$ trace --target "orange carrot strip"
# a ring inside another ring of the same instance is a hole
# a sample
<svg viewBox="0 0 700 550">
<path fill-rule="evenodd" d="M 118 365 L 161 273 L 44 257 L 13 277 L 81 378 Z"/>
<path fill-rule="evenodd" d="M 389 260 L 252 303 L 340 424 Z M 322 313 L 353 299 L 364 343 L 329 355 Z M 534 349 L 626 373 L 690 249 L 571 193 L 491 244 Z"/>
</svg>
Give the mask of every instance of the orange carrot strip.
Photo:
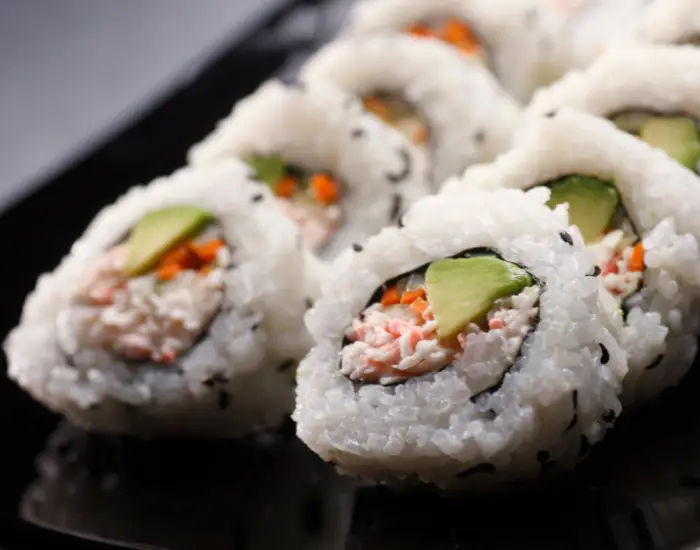
<svg viewBox="0 0 700 550">
<path fill-rule="evenodd" d="M 404 32 L 419 37 L 430 37 L 434 34 L 430 28 L 424 25 L 416 24 L 412 24 L 404 27 Z"/>
<path fill-rule="evenodd" d="M 644 249 L 641 241 L 635 245 L 632 255 L 628 261 L 628 267 L 630 271 L 642 271 L 644 268 Z"/>
<path fill-rule="evenodd" d="M 428 306 L 428 302 L 422 297 L 418 297 L 410 303 L 410 307 L 422 320 L 422 316 Z"/>
<path fill-rule="evenodd" d="M 366 110 L 374 114 L 379 117 L 386 122 L 390 122 L 390 115 L 388 107 L 380 100 L 374 96 L 368 96 L 363 99 L 363 103 Z"/>
<path fill-rule="evenodd" d="M 400 296 L 396 287 L 392 286 L 385 290 L 380 302 L 384 306 L 388 306 L 400 303 Z"/>
<path fill-rule="evenodd" d="M 339 192 L 337 183 L 328 175 L 323 173 L 313 174 L 310 180 L 310 185 L 313 191 L 316 200 L 323 204 L 332 204 L 338 201 L 339 197 Z"/>
<path fill-rule="evenodd" d="M 446 21 L 440 34 L 443 39 L 451 43 L 455 43 L 464 41 L 475 42 L 474 36 L 469 26 L 458 19 L 451 18 Z"/>
<path fill-rule="evenodd" d="M 161 259 L 158 264 L 160 268 L 172 264 L 180 265 L 184 265 L 188 263 L 192 254 L 191 243 L 185 242 L 168 251 Z"/>
<path fill-rule="evenodd" d="M 175 263 L 171 263 L 164 266 L 160 267 L 156 270 L 156 276 L 159 280 L 163 281 L 167 281 L 171 279 L 179 273 L 183 269 L 180 265 Z"/>
<path fill-rule="evenodd" d="M 284 177 L 278 181 L 275 187 L 275 192 L 276 196 L 285 198 L 289 198 L 293 196 L 296 191 L 298 187 L 298 182 L 295 178 L 287 176 L 288 177 Z"/>
<path fill-rule="evenodd" d="M 201 244 L 194 247 L 194 252 L 203 263 L 212 263 L 216 258 L 217 252 L 224 244 L 223 240 L 216 238 Z"/>
<path fill-rule="evenodd" d="M 419 298 L 425 298 L 426 294 L 424 288 L 416 288 L 416 289 L 404 291 L 402 295 L 400 301 L 401 304 L 410 304 Z"/>
</svg>

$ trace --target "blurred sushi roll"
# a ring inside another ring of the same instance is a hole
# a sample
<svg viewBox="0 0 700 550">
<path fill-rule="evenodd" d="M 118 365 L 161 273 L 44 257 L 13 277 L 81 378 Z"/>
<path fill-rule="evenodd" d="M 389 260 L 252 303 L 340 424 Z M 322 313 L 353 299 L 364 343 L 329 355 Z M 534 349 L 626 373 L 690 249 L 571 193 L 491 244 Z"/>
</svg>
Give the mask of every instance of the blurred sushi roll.
<svg viewBox="0 0 700 550">
<path fill-rule="evenodd" d="M 228 161 L 212 167 L 182 169 L 147 186 L 135 188 L 100 212 L 55 271 L 41 276 L 33 293 L 26 300 L 20 324 L 5 341 L 10 377 L 44 404 L 85 428 L 97 431 L 145 435 L 168 434 L 227 436 L 279 423 L 293 406 L 293 373 L 296 362 L 306 353 L 310 338 L 300 322 L 304 311 L 304 259 L 295 225 L 280 214 L 268 189 L 250 181 L 251 169 L 240 162 Z"/>
<path fill-rule="evenodd" d="M 633 40 L 646 43 L 665 44 L 684 44 L 696 46 L 700 45 L 700 13 L 696 0 L 653 0 L 631 27 L 630 35 Z"/>
<path fill-rule="evenodd" d="M 605 325 L 606 312 L 600 308 L 598 279 L 590 276 L 594 266 L 589 254 L 569 235 L 563 207 L 553 213 L 545 204 L 548 193 L 506 190 L 433 196 L 420 201 L 405 215 L 402 228 L 387 228 L 373 238 L 345 264 L 339 262 L 306 320 L 316 345 L 299 367 L 296 409 L 297 435 L 324 460 L 334 462 L 343 472 L 389 482 L 422 480 L 446 488 L 463 488 L 537 476 L 556 466 L 569 466 L 585 455 L 590 445 L 600 440 L 621 410 L 617 395 L 626 369 L 625 354 Z"/>
<path fill-rule="evenodd" d="M 399 130 L 429 155 L 434 183 L 440 184 L 449 176 L 459 172 L 471 164 L 490 160 L 507 148 L 520 115 L 520 110 L 516 103 L 481 64 L 464 58 L 458 53 L 434 40 L 421 40 L 405 35 L 392 33 L 341 39 L 327 45 L 311 58 L 301 71 L 302 78 L 311 82 L 329 82 L 360 97 L 366 110 Z"/>
<path fill-rule="evenodd" d="M 359 243 L 386 225 L 393 224 L 412 202 L 428 193 L 427 166 L 425 155 L 398 132 L 365 113 L 361 105 L 351 96 L 331 86 L 320 84 L 286 86 L 276 81 L 269 81 L 253 94 L 236 105 L 231 115 L 220 122 L 216 130 L 190 151 L 189 160 L 195 166 L 209 165 L 230 157 L 241 158 L 251 166 L 260 181 L 268 186 L 289 218 L 295 222 L 309 248 L 327 259 L 354 243 Z"/>
<path fill-rule="evenodd" d="M 665 150 L 667 154 L 689 169 L 697 172 L 700 157 L 700 49 L 689 47 L 658 46 L 611 49 L 585 71 L 572 72 L 560 81 L 538 92 L 523 117 L 527 120 L 537 120 L 547 113 L 566 106 L 610 119 L 621 129 L 639 137 L 650 145 Z M 663 67 L 663 78 L 659 78 L 658 69 Z"/>
<path fill-rule="evenodd" d="M 697 298 L 700 287 L 700 254 L 697 247 L 700 234 L 700 185 L 696 176 L 670 159 L 661 151 L 653 149 L 634 137 L 616 129 L 610 122 L 565 108 L 545 116 L 521 135 L 517 146 L 492 164 L 476 167 L 446 185 L 445 193 L 465 193 L 474 188 L 546 188 L 550 191 L 549 206 L 568 204 L 569 221 L 576 226 L 596 262 L 596 269 L 607 292 L 602 297 L 610 309 L 617 312 L 615 330 L 628 355 L 629 371 L 624 381 L 623 403 L 632 404 L 656 396 L 663 388 L 676 384 L 690 367 L 697 350 L 696 337 L 698 333 Z"/>
<path fill-rule="evenodd" d="M 560 32 L 560 17 L 540 0 L 490 0 L 486 2 L 479 0 L 361 0 L 351 13 L 346 33 L 353 35 L 392 31 L 403 32 L 419 38 L 437 39 L 451 46 L 463 56 L 482 63 L 493 71 L 506 89 L 521 100 L 526 101 L 537 87 L 552 81 L 562 74 L 561 60 L 562 48 Z"/>
</svg>

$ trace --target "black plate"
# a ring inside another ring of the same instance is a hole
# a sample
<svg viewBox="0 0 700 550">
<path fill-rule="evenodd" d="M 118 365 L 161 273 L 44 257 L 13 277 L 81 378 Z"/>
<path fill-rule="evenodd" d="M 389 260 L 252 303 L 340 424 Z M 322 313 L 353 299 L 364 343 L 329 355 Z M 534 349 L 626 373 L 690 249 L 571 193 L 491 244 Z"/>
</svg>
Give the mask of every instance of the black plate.
<svg viewBox="0 0 700 550">
<path fill-rule="evenodd" d="M 339 476 L 294 438 L 291 422 L 277 433 L 252 436 L 234 441 L 140 441 L 136 439 L 88 435 L 64 423 L 34 402 L 5 377 L 0 375 L 0 421 L 4 438 L 0 482 L 0 548 L 69 548 L 260 549 L 439 549 L 523 548 L 660 549 L 691 548 L 700 540 L 700 408 L 695 394 L 700 390 L 699 367 L 677 389 L 667 392 L 655 405 L 623 417 L 605 442 L 591 450 L 589 458 L 572 474 L 544 473 L 536 484 L 515 485 L 495 494 L 444 496 L 426 489 L 409 492 L 358 486 Z M 329 27 L 313 27 L 301 35 L 287 32 L 305 14 L 327 15 L 331 1 L 290 5 L 270 18 L 264 27 L 216 61 L 193 81 L 116 138 L 52 180 L 0 218 L 4 307 L 0 319 L 0 334 L 5 334 L 17 321 L 23 300 L 40 272 L 52 269 L 97 211 L 128 188 L 181 166 L 187 147 L 205 135 L 237 99 L 254 90 L 263 79 L 278 72 L 329 35 Z"/>
</svg>

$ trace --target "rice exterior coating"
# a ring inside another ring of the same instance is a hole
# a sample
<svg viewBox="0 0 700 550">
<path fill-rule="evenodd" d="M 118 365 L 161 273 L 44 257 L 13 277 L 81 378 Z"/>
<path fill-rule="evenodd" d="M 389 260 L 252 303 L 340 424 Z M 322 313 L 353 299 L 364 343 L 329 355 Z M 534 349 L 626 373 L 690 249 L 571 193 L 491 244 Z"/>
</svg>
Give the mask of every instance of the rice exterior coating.
<svg viewBox="0 0 700 550">
<path fill-rule="evenodd" d="M 343 38 L 329 44 L 312 57 L 302 69 L 301 76 L 311 82 L 328 82 L 350 92 L 363 96 L 379 92 L 396 94 L 412 104 L 427 122 L 430 139 L 428 144 L 432 178 L 438 186 L 446 178 L 474 163 L 490 160 L 509 146 L 512 135 L 519 120 L 520 110 L 516 103 L 500 86 L 493 76 L 478 62 L 468 59 L 452 48 L 434 39 L 419 39 L 404 34 L 388 34 Z"/>
<path fill-rule="evenodd" d="M 644 277 L 641 291 L 620 305 L 615 299 L 603 297 L 611 311 L 616 311 L 614 330 L 629 355 L 629 373 L 624 381 L 623 404 L 637 404 L 656 396 L 663 388 L 675 385 L 691 366 L 697 347 L 698 320 L 695 306 L 700 288 L 700 254 L 697 247 L 700 234 L 700 183 L 695 175 L 671 159 L 661 150 L 653 149 L 639 139 L 618 130 L 610 122 L 563 107 L 533 123 L 519 133 L 517 146 L 492 164 L 475 167 L 446 184 L 444 193 L 465 193 L 473 189 L 495 189 L 500 187 L 528 189 L 568 174 L 581 174 L 596 177 L 613 182 L 644 246 Z"/>
<path fill-rule="evenodd" d="M 227 161 L 212 167 L 183 169 L 143 187 L 134 188 L 100 212 L 55 271 L 41 276 L 33 293 L 27 298 L 19 326 L 12 331 L 5 343 L 9 376 L 45 405 L 68 416 L 74 422 L 94 431 L 135 433 L 144 435 L 171 434 L 227 436 L 278 423 L 292 407 L 293 368 L 280 369 L 305 355 L 309 339 L 300 321 L 306 307 L 302 290 L 315 284 L 304 279 L 304 253 L 293 224 L 282 216 L 267 188 L 249 181 L 250 169 L 238 161 Z M 231 265 L 223 274 L 222 300 L 218 313 L 193 346 L 170 365 L 129 360 L 99 348 L 78 347 L 66 355 L 56 332 L 57 320 L 72 302 L 87 271 L 147 213 L 162 207 L 189 203 L 210 211 L 221 226 L 223 237 L 231 249 Z"/>
<path fill-rule="evenodd" d="M 392 31 L 401 31 L 411 24 L 442 17 L 455 17 L 467 23 L 484 47 L 486 63 L 493 70 L 504 87 L 521 101 L 527 101 L 535 89 L 558 78 L 564 72 L 562 64 L 563 45 L 561 33 L 561 19 L 557 13 L 540 0 L 492 0 L 485 2 L 478 0 L 363 0 L 355 4 L 345 33 L 349 35 L 362 35 Z"/>
<path fill-rule="evenodd" d="M 642 12 L 634 22 L 625 40 L 650 44 L 692 44 L 697 46 L 700 35 L 700 15 L 697 4 L 694 0 L 653 0 Z"/>
<path fill-rule="evenodd" d="M 323 296 L 305 318 L 316 344 L 298 370 L 296 419 L 298 436 L 325 460 L 332 461 L 344 472 L 388 482 L 418 480 L 434 483 L 443 488 L 463 488 L 517 478 L 534 477 L 540 472 L 540 451 L 546 451 L 553 461 L 565 467 L 577 461 L 582 439 L 592 444 L 602 438 L 609 424 L 600 419 L 605 410 L 621 410 L 617 394 L 627 366 L 623 352 L 601 321 L 606 312 L 599 309 L 597 280 L 585 275 L 594 266 L 579 242 L 573 246 L 561 240 L 559 233 L 567 226 L 562 208 L 554 213 L 545 206 L 546 192 L 524 193 L 508 190 L 498 192 L 429 197 L 418 202 L 404 217 L 404 228 L 388 228 L 369 240 L 363 250 L 337 259 L 333 274 L 324 283 Z M 543 282 L 538 325 L 522 347 L 520 358 L 509 370 L 498 387 L 478 395 L 469 386 L 467 379 L 452 368 L 412 378 L 391 388 L 376 384 L 357 385 L 339 370 L 339 357 L 346 329 L 379 285 L 420 265 L 475 247 L 492 247 L 507 260 L 522 266 Z M 600 343 L 606 350 L 604 361 Z"/>
<path fill-rule="evenodd" d="M 279 154 L 289 163 L 313 171 L 326 170 L 345 184 L 339 204 L 342 211 L 342 223 L 321 253 L 322 258 L 331 258 L 353 243 L 359 243 L 382 227 L 395 223 L 399 216 L 411 203 L 429 192 L 426 156 L 399 133 L 366 113 L 356 99 L 331 86 L 321 84 L 286 86 L 276 81 L 269 81 L 248 97 L 238 103 L 229 117 L 220 121 L 215 131 L 191 149 L 188 156 L 190 163 L 196 166 L 208 165 L 230 157 L 245 158 L 252 154 L 262 155 Z"/>
</svg>

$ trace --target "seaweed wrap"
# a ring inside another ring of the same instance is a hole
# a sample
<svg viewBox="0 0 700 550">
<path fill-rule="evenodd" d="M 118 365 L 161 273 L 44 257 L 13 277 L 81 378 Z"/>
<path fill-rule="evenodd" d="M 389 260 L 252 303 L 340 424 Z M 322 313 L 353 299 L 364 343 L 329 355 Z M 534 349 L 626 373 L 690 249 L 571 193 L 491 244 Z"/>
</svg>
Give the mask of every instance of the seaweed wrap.
<svg viewBox="0 0 700 550">
<path fill-rule="evenodd" d="M 458 53 L 434 40 L 422 40 L 396 33 L 340 39 L 327 45 L 309 60 L 300 73 L 306 81 L 327 81 L 359 96 L 366 110 L 401 131 L 414 143 L 429 153 L 433 179 L 438 185 L 450 175 L 460 172 L 470 164 L 490 160 L 507 148 L 519 119 L 520 109 L 487 70 L 477 62 L 465 59 Z"/>
<path fill-rule="evenodd" d="M 637 136 L 652 146 L 665 150 L 667 154 L 689 169 L 697 173 L 700 159 L 700 50 L 692 47 L 650 46 L 609 50 L 585 71 L 571 73 L 560 81 L 538 92 L 526 112 L 524 120 L 537 120 L 543 115 L 564 106 L 570 106 L 576 109 L 610 119 L 622 130 Z M 663 78 L 659 78 L 659 67 L 663 67 Z"/>
<path fill-rule="evenodd" d="M 340 263 L 324 284 L 322 296 L 305 318 L 316 344 L 299 367 L 296 408 L 297 435 L 324 460 L 334 462 L 342 472 L 387 482 L 422 481 L 457 489 L 537 476 L 553 468 L 571 465 L 585 455 L 590 445 L 600 440 L 621 410 L 617 395 L 626 369 L 625 354 L 605 325 L 591 259 L 583 247 L 570 240 L 563 207 L 553 213 L 546 206 L 547 192 L 498 191 L 431 196 L 418 202 L 404 217 L 402 228 L 386 228 L 350 258 Z"/>
<path fill-rule="evenodd" d="M 570 232 L 582 237 L 595 259 L 596 269 L 606 291 L 600 296 L 616 314 L 613 327 L 628 355 L 629 371 L 624 381 L 623 404 L 639 403 L 658 394 L 664 388 L 676 384 L 691 366 L 696 353 L 698 326 L 696 301 L 700 285 L 700 255 L 697 247 L 700 234 L 700 183 L 695 175 L 667 157 L 664 153 L 617 129 L 610 122 L 565 108 L 544 117 L 520 136 L 518 145 L 491 165 L 476 167 L 446 185 L 446 193 L 467 193 L 470 189 L 507 187 L 525 189 L 539 187 L 548 188 L 550 207 L 568 203 L 569 220 L 577 229 Z"/>
<path fill-rule="evenodd" d="M 361 35 L 391 31 L 406 33 L 418 38 L 436 39 L 452 47 L 464 57 L 480 62 L 493 71 L 506 89 L 524 102 L 536 88 L 554 80 L 562 73 L 561 62 L 560 20 L 559 15 L 539 0 L 498 0 L 486 2 L 478 0 L 364 0 L 357 3 L 351 15 L 345 34 Z"/>
<path fill-rule="evenodd" d="M 323 258 L 330 258 L 353 243 L 359 243 L 386 225 L 392 224 L 411 203 L 429 192 L 426 155 L 399 133 L 366 113 L 357 100 L 340 90 L 325 84 L 299 84 L 287 86 L 277 81 L 269 81 L 253 94 L 237 104 L 230 116 L 220 122 L 215 131 L 190 150 L 189 159 L 194 166 L 208 165 L 230 157 L 239 157 L 251 166 L 258 178 L 270 188 L 284 211 L 297 225 L 307 246 Z"/>
<path fill-rule="evenodd" d="M 133 188 L 115 203 L 101 211 L 54 272 L 42 275 L 25 304 L 19 326 L 11 332 L 5 343 L 10 377 L 44 404 L 89 430 L 115 433 L 229 436 L 261 427 L 277 425 L 293 407 L 294 366 L 308 349 L 309 337 L 300 320 L 307 306 L 301 289 L 305 287 L 304 255 L 296 227 L 280 213 L 268 188 L 250 181 L 251 168 L 235 160 L 202 169 L 185 168 L 144 187 Z"/>
</svg>

